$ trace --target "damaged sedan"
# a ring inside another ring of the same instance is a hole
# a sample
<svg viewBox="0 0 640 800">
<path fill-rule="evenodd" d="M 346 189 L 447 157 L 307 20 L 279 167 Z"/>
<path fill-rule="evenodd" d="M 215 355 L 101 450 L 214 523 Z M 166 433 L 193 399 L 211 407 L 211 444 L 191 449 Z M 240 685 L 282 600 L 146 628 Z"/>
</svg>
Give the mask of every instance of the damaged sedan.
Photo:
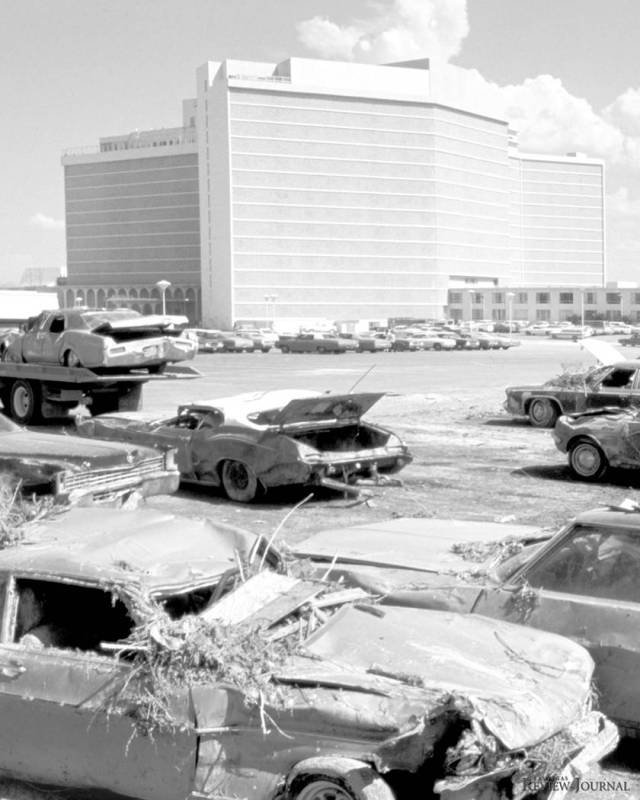
<svg viewBox="0 0 640 800">
<path fill-rule="evenodd" d="M 579 515 L 554 535 L 531 527 L 457 520 L 405 519 L 318 533 L 295 547 L 299 557 L 313 558 L 322 574 L 333 561 L 334 577 L 342 577 L 345 584 L 380 593 L 388 604 L 472 613 L 520 624 L 570 637 L 588 649 L 595 662 L 594 679 L 602 711 L 617 722 L 627 735 L 640 736 L 640 691 L 635 679 L 640 672 L 640 512 L 634 506 L 593 510 Z"/>
<path fill-rule="evenodd" d="M 557 448 L 562 452 L 568 454 L 569 467 L 574 476 L 582 480 L 595 481 L 603 477 L 609 468 L 636 469 L 640 468 L 640 409 L 603 408 L 601 410 L 560 417 L 552 433 Z"/>
<path fill-rule="evenodd" d="M 175 460 L 175 451 L 169 448 L 163 452 L 150 448 L 133 444 L 82 440 L 64 435 L 30 431 L 20 427 L 4 416 L 0 414 L 0 476 L 6 485 L 18 487 L 26 495 L 52 495 L 56 501 L 73 503 L 90 502 L 107 502 L 123 500 L 135 492 L 143 496 L 175 492 L 178 488 L 180 475 Z"/>
<path fill-rule="evenodd" d="M 625 407 L 632 405 L 640 405 L 640 361 L 628 360 L 612 364 L 602 365 L 574 372 L 567 372 L 540 385 L 508 387 L 506 393 L 505 410 L 515 417 L 527 417 L 533 427 L 546 428 L 553 428 L 560 415 L 578 413 L 608 406 Z"/>
<path fill-rule="evenodd" d="M 96 518 L 77 508 L 66 519 L 43 524 L 29 534 L 34 542 L 0 552 L 0 710 L 0 772 L 16 779 L 94 793 L 105 791 L 140 800 L 239 797 L 252 800 L 410 800 L 435 793 L 450 800 L 562 796 L 552 789 L 555 776 L 571 780 L 611 750 L 617 742 L 616 727 L 591 708 L 592 661 L 584 649 L 565 638 L 487 619 L 419 609 L 382 608 L 361 592 L 348 594 L 339 584 L 297 576 L 294 563 L 285 574 L 260 566 L 282 566 L 282 561 L 259 540 L 226 526 L 154 512 L 111 512 Z"/>
<path fill-rule="evenodd" d="M 43 312 L 37 317 L 30 320 L 26 330 L 9 342 L 3 355 L 3 360 L 18 363 L 52 364 L 73 367 L 85 367 L 98 371 L 125 371 L 142 367 L 152 373 L 162 372 L 167 364 L 195 358 L 197 342 L 182 332 L 188 321 L 186 317 L 180 317 L 143 315 L 131 309 L 103 309 L 75 308 Z"/>
<path fill-rule="evenodd" d="M 177 413 L 158 417 L 138 412 L 106 414 L 78 423 L 80 435 L 160 447 L 175 447 L 183 481 L 222 488 L 230 500 L 249 503 L 261 492 L 270 488 L 296 485 L 321 486 L 342 491 L 355 491 L 359 481 L 388 483 L 388 476 L 411 462 L 412 458 L 403 442 L 389 430 L 361 419 L 383 395 L 379 393 L 326 394 L 300 390 L 257 392 L 178 406 Z"/>
</svg>

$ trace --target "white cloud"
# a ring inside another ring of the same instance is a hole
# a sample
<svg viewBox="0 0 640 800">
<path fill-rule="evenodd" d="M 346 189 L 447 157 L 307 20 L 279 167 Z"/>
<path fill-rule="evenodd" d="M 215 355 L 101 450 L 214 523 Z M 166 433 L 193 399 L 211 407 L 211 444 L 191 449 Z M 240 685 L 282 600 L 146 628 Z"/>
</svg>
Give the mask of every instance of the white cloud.
<svg viewBox="0 0 640 800">
<path fill-rule="evenodd" d="M 466 0 L 391 0 L 391 2 L 375 4 L 375 14 L 368 20 L 352 20 L 349 24 L 341 26 L 326 18 L 317 16 L 299 23 L 297 27 L 299 39 L 309 50 L 325 58 L 360 61 L 378 63 L 427 57 L 447 59 L 458 53 L 469 31 Z"/>
<path fill-rule="evenodd" d="M 604 117 L 620 128 L 623 132 L 632 137 L 640 137 L 640 89 L 629 88 L 622 94 L 611 104 L 605 108 L 603 113 Z"/>
<path fill-rule="evenodd" d="M 30 217 L 30 223 L 44 230 L 64 230 L 65 226 L 64 220 L 56 219 L 39 212 Z"/>
</svg>

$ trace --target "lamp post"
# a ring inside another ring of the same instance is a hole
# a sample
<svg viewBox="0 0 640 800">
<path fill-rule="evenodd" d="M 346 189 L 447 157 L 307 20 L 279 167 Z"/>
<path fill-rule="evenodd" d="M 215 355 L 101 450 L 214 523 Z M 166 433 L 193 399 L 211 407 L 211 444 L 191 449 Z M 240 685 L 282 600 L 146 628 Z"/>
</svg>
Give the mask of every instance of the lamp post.
<svg viewBox="0 0 640 800">
<path fill-rule="evenodd" d="M 171 282 L 163 279 L 156 282 L 156 286 L 158 287 L 161 292 L 162 302 L 162 312 L 163 316 L 166 315 L 166 292 L 168 288 L 172 285 Z"/>
<path fill-rule="evenodd" d="M 507 312 L 508 328 L 509 336 L 511 339 L 512 333 L 512 328 L 513 306 L 513 299 L 516 293 L 512 292 L 506 292 L 507 306 Z"/>
<path fill-rule="evenodd" d="M 471 329 L 472 325 L 473 315 L 473 306 L 475 291 L 470 289 L 466 291 L 469 299 L 469 328 Z"/>
<path fill-rule="evenodd" d="M 584 335 L 584 323 L 585 311 L 584 306 L 585 296 L 584 289 L 580 289 L 581 307 L 581 335 Z"/>
<path fill-rule="evenodd" d="M 621 291 L 619 296 L 620 300 L 620 320 L 622 324 L 623 322 L 623 304 L 623 292 Z"/>
<path fill-rule="evenodd" d="M 279 296 L 275 294 L 266 294 L 264 296 L 266 316 L 267 318 L 267 324 L 273 327 L 273 323 L 275 319 L 275 304 Z M 272 306 L 270 316 L 269 310 L 269 306 L 270 302 Z"/>
</svg>

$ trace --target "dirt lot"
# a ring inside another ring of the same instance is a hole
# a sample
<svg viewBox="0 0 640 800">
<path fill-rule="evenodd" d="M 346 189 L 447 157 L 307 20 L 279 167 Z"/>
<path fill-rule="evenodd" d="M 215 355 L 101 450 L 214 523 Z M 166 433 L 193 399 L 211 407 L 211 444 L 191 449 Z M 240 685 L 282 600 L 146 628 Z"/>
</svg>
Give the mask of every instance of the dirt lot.
<svg viewBox="0 0 640 800">
<path fill-rule="evenodd" d="M 501 409 L 506 384 L 540 382 L 560 372 L 562 366 L 593 361 L 573 343 L 524 340 L 522 346 L 506 352 L 444 353 L 404 353 L 375 355 L 303 356 L 272 354 L 202 356 L 196 361 L 205 376 L 198 381 L 150 384 L 145 391 L 145 409 L 175 408 L 176 403 L 269 388 L 314 387 L 346 391 L 375 363 L 375 367 L 358 386 L 361 390 L 394 392 L 375 407 L 368 418 L 396 430 L 410 446 L 415 461 L 401 473 L 403 487 L 372 490 L 365 503 L 333 494 L 313 497 L 288 520 L 280 537 L 290 544 L 321 528 L 337 528 L 399 516 L 458 518 L 558 526 L 574 514 L 597 505 L 615 503 L 627 497 L 639 499 L 640 478 L 630 473 L 612 475 L 605 484 L 592 485 L 571 480 L 566 465 L 566 458 L 556 450 L 548 432 L 532 429 L 527 423 L 510 420 Z M 266 501 L 246 506 L 229 503 L 219 494 L 184 489 L 176 495 L 150 499 L 150 505 L 180 513 L 207 516 L 269 535 L 296 502 L 306 497 L 306 491 L 268 496 Z M 628 744 L 607 765 L 602 775 L 589 776 L 589 780 L 627 781 L 624 791 L 598 791 L 596 786 L 588 786 L 575 797 L 597 800 L 640 797 L 640 775 L 633 770 L 636 748 Z"/>
</svg>

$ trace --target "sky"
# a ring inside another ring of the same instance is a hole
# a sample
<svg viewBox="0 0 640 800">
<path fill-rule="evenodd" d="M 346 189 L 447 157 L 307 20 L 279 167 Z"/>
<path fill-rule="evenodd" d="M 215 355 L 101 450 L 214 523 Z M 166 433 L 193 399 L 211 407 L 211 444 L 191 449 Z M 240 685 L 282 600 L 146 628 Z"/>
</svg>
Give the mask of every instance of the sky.
<svg viewBox="0 0 640 800">
<path fill-rule="evenodd" d="M 576 150 L 605 160 L 607 167 L 607 268 L 609 280 L 640 280 L 640 11 L 635 0 L 301 0 L 3 0 L 0 33 L 0 92 L 5 120 L 0 129 L 0 283 L 18 279 L 25 268 L 56 268 L 65 263 L 63 170 L 59 159 L 65 149 L 97 145 L 99 137 L 181 124 L 181 99 L 195 95 L 195 70 L 201 63 L 231 58 L 277 62 L 293 55 L 381 63 L 428 56 L 442 58 L 472 71 L 478 90 L 501 102 L 508 120 L 520 131 L 521 150 L 562 154 Z"/>
</svg>

